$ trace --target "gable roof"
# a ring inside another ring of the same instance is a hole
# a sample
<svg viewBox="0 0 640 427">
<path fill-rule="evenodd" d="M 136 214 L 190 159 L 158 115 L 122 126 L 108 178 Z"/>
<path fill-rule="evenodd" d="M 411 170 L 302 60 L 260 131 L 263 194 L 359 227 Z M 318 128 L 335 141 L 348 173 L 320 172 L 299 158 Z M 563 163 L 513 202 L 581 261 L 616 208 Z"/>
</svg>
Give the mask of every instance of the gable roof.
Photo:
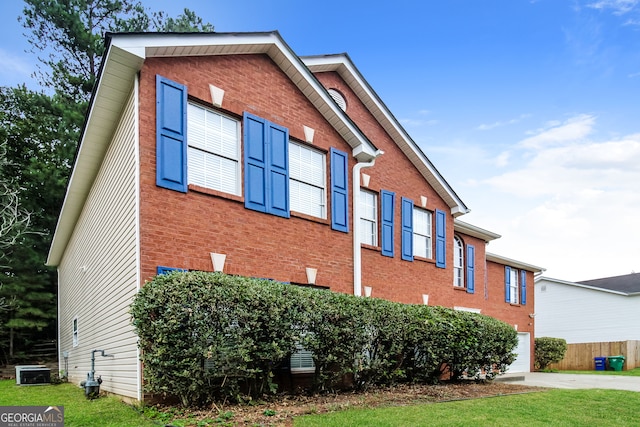
<svg viewBox="0 0 640 427">
<path fill-rule="evenodd" d="M 620 292 L 628 294 L 640 293 L 640 273 L 632 273 L 632 274 L 595 279 L 577 282 L 580 284 L 588 286 Z"/>
<path fill-rule="evenodd" d="M 551 283 L 569 286 L 596 291 L 626 296 L 640 296 L 640 273 L 633 273 L 629 275 L 612 277 L 579 282 L 573 282 L 541 276 L 536 278 L 535 283 Z M 636 276 L 635 278 L 631 276 Z"/>
<path fill-rule="evenodd" d="M 382 154 L 338 105 L 315 77 L 310 68 L 319 66 L 301 60 L 284 41 L 277 31 L 248 33 L 107 33 L 106 38 L 106 50 L 89 106 L 77 151 L 74 165 L 46 264 L 54 266 L 59 264 L 100 167 L 118 122 L 122 110 L 146 58 L 221 55 L 266 54 L 283 71 L 314 106 L 352 148 L 352 155 L 359 161 L 369 161 Z M 362 98 L 401 148 L 451 208 L 453 215 L 465 214 L 469 210 L 406 133 L 351 63 L 343 60 L 341 69 L 349 71 L 344 75 Z"/>
<path fill-rule="evenodd" d="M 458 233 L 464 234 L 478 238 L 483 240 L 487 243 L 493 240 L 497 239 L 501 237 L 501 235 L 468 223 L 460 220 L 454 217 L 454 231 Z"/>
<path fill-rule="evenodd" d="M 468 208 L 424 153 L 406 131 L 359 72 L 347 54 L 339 54 L 315 56 L 307 56 L 301 58 L 305 65 L 314 73 L 327 72 L 336 72 L 344 80 L 391 137 L 396 144 L 450 208 L 453 215 L 457 216 L 470 212 Z"/>
<path fill-rule="evenodd" d="M 486 260 L 489 261 L 519 269 L 524 270 L 530 271 L 534 273 L 541 273 L 545 271 L 545 269 L 541 267 L 519 261 L 499 255 L 487 252 L 486 255 Z"/>
</svg>

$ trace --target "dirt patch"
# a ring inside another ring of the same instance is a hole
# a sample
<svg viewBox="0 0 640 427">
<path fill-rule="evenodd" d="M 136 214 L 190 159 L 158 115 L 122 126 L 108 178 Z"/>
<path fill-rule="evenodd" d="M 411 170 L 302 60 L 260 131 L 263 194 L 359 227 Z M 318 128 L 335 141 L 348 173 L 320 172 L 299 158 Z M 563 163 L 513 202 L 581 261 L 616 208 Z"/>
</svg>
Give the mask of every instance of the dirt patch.
<svg viewBox="0 0 640 427">
<path fill-rule="evenodd" d="M 294 417 L 307 414 L 315 414 L 331 412 L 352 408 L 373 408 L 383 406 L 398 406 L 490 397 L 546 390 L 544 388 L 519 385 L 501 381 L 483 383 L 470 382 L 466 383 L 431 385 L 405 385 L 389 388 L 380 388 L 366 392 L 339 393 L 309 396 L 283 396 L 276 400 L 242 405 L 212 405 L 211 409 L 191 413 L 194 424 L 199 420 L 216 420 L 220 425 L 247 426 L 292 426 Z"/>
</svg>

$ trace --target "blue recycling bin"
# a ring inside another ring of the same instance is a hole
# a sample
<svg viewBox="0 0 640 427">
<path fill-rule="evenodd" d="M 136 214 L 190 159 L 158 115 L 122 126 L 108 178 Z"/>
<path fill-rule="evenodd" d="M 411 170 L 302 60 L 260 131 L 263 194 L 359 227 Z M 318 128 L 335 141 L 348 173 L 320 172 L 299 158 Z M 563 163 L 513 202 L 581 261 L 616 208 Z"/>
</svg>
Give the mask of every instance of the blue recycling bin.
<svg viewBox="0 0 640 427">
<path fill-rule="evenodd" d="M 598 371 L 604 371 L 606 367 L 606 357 L 594 357 L 595 370 Z"/>
</svg>

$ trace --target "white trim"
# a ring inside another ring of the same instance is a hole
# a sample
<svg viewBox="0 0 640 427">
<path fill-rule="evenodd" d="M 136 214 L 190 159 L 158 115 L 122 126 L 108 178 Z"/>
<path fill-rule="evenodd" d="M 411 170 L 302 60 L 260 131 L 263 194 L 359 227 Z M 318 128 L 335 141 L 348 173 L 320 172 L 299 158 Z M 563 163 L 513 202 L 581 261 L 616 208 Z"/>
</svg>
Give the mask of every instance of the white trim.
<svg viewBox="0 0 640 427">
<path fill-rule="evenodd" d="M 351 88 L 398 146 L 437 192 L 445 201 L 451 209 L 451 215 L 458 216 L 470 212 L 470 211 L 424 153 L 412 139 L 366 81 L 346 54 L 301 57 L 301 59 L 312 72 L 318 72 L 333 71 L 338 73 Z"/>
<path fill-rule="evenodd" d="M 136 271 L 136 294 L 141 290 L 141 247 L 140 243 L 141 239 L 140 208 L 140 187 L 140 164 L 140 150 L 139 107 L 139 77 L 137 74 L 134 80 L 134 88 L 133 92 L 134 102 L 134 140 L 135 184 L 135 207 L 136 217 L 135 221 Z M 136 345 L 136 358 L 137 362 L 136 377 L 137 401 L 142 401 L 143 395 L 141 350 L 138 345 Z"/>
<path fill-rule="evenodd" d="M 460 306 L 454 306 L 454 310 L 460 311 L 469 312 L 480 314 L 481 313 L 481 309 L 476 308 L 472 308 Z"/>
<path fill-rule="evenodd" d="M 454 218 L 454 231 L 463 234 L 482 239 L 487 243 L 498 238 L 503 237 L 500 235 L 473 225 Z"/>
<path fill-rule="evenodd" d="M 486 252 L 486 260 L 514 268 L 525 270 L 535 273 L 539 273 L 545 271 L 544 268 L 522 262 L 502 256 Z"/>
<path fill-rule="evenodd" d="M 538 284 L 538 282 L 543 281 L 554 283 L 562 285 L 572 286 L 596 291 L 608 293 L 625 296 L 636 296 L 640 295 L 638 292 L 632 293 L 627 293 L 604 288 L 596 287 L 582 284 L 574 282 L 566 281 L 543 276 L 538 276 L 534 278 L 534 284 Z"/>
<path fill-rule="evenodd" d="M 104 158 L 115 125 L 118 121 L 122 108 L 127 101 L 137 74 L 141 69 L 146 58 L 153 57 L 167 57 L 254 54 L 266 54 L 281 69 L 339 134 L 352 148 L 353 155 L 360 161 L 370 161 L 378 155 L 376 148 L 360 130 L 338 106 L 301 60 L 286 44 L 277 32 L 264 33 L 183 33 L 107 34 L 108 45 L 89 106 L 75 161 L 47 259 L 46 265 L 56 266 L 60 263 L 97 173 Z"/>
<path fill-rule="evenodd" d="M 374 166 L 376 159 L 383 152 L 378 150 L 374 158 L 369 162 L 359 162 L 353 167 L 352 174 L 352 203 L 353 209 L 352 216 L 353 230 L 352 234 L 353 244 L 353 277 L 354 295 L 362 296 L 362 262 L 360 238 L 360 218 L 359 209 L 360 179 L 360 173 L 363 168 L 369 168 Z"/>
</svg>

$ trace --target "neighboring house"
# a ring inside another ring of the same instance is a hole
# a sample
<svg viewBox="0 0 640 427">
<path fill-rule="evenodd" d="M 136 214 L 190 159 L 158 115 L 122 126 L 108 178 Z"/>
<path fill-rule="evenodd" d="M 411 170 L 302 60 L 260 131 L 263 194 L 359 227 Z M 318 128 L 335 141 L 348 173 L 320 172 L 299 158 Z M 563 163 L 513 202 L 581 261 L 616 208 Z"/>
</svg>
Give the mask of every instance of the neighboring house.
<svg viewBox="0 0 640 427">
<path fill-rule="evenodd" d="M 91 102 L 71 178 L 48 259 L 59 271 L 59 347 L 71 382 L 85 379 L 92 349 L 104 349 L 114 357 L 96 359 L 96 371 L 102 374 L 104 390 L 137 399 L 142 399 L 141 366 L 128 308 L 138 289 L 157 274 L 171 269 L 220 270 L 231 274 L 267 278 L 300 285 L 313 284 L 339 292 L 383 298 L 404 303 L 439 305 L 484 313 L 512 324 L 520 332 L 519 369 L 531 369 L 534 299 L 531 287 L 539 267 L 486 253 L 485 245 L 499 235 L 458 220 L 469 210 L 394 117 L 345 54 L 299 58 L 276 32 L 268 33 L 108 34 L 106 52 Z"/>
<path fill-rule="evenodd" d="M 536 318 L 536 337 L 548 336 L 565 339 L 569 344 L 576 343 L 614 342 L 619 341 L 640 340 L 640 272 L 625 275 L 578 282 L 572 282 L 544 277 L 537 278 L 535 282 Z"/>
</svg>

